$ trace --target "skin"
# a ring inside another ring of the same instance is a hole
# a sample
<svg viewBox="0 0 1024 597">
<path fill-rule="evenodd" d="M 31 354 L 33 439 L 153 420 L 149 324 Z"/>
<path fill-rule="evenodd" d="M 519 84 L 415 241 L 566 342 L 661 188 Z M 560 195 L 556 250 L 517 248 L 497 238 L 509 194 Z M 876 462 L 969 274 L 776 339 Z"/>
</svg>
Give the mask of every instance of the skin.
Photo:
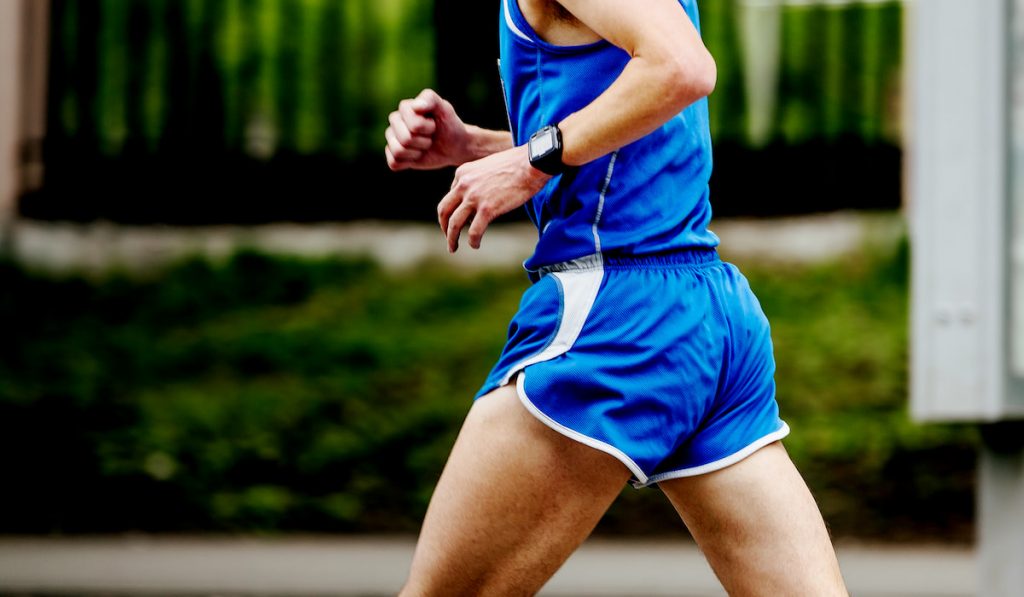
<svg viewBox="0 0 1024 597">
<path fill-rule="evenodd" d="M 519 401 L 514 382 L 474 401 L 429 505 L 403 596 L 533 595 L 593 530 L 631 473 L 613 457 L 557 433 L 530 414 Z M 776 442 L 719 471 L 663 482 L 660 486 L 698 542 L 729 594 L 847 596 L 832 545 L 816 504 L 780 442 Z M 525 17 L 540 37 L 554 44 L 573 45 L 605 38 L 632 56 L 617 80 L 593 102 L 559 122 L 564 142 L 563 162 L 581 166 L 642 137 L 715 88 L 715 64 L 678 0 L 646 0 L 641 11 L 632 0 L 518 0 Z M 530 166 L 526 146 L 514 146 L 510 132 L 485 130 L 462 122 L 451 104 L 429 89 L 403 102 L 389 118 L 385 156 L 392 171 L 457 166 L 451 188 L 438 205 L 438 221 L 451 252 L 456 251 L 462 230 L 468 226 L 469 245 L 478 249 L 487 226 L 495 218 L 524 204 L 551 178 Z"/>
</svg>

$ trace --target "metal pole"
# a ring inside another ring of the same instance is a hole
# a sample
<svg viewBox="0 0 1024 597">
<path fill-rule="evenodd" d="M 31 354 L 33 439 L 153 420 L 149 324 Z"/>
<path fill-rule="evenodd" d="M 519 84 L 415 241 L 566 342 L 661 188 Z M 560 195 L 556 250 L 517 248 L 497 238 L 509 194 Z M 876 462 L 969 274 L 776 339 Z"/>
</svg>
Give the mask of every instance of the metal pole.
<svg viewBox="0 0 1024 597">
<path fill-rule="evenodd" d="M 987 597 L 1019 597 L 1024 595 L 1024 422 L 1016 421 L 990 424 L 982 427 L 984 446 L 981 453 L 978 477 L 978 518 L 977 523 L 980 583 L 980 595 Z"/>
</svg>

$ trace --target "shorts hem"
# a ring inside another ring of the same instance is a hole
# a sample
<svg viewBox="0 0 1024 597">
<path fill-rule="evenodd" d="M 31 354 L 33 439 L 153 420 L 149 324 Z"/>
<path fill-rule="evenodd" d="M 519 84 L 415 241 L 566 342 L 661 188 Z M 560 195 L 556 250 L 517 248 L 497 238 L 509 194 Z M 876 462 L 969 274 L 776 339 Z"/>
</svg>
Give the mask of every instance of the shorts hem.
<svg viewBox="0 0 1024 597">
<path fill-rule="evenodd" d="M 779 429 L 755 440 L 746 446 L 728 456 L 699 466 L 689 467 L 652 475 L 645 481 L 630 483 L 637 489 L 645 487 L 664 481 L 677 478 L 695 476 L 712 472 L 723 469 L 744 459 L 763 447 L 786 436 L 791 432 L 788 424 L 783 421 Z"/>
<path fill-rule="evenodd" d="M 651 481 L 636 462 L 619 449 L 607 443 L 581 433 L 556 421 L 544 412 L 531 401 L 526 392 L 525 387 L 526 372 L 524 368 L 519 370 L 519 376 L 516 383 L 517 394 L 524 407 L 539 421 L 555 431 L 573 440 L 613 456 L 625 465 L 639 481 L 645 485 Z M 514 375 L 515 371 L 509 376 Z"/>
</svg>

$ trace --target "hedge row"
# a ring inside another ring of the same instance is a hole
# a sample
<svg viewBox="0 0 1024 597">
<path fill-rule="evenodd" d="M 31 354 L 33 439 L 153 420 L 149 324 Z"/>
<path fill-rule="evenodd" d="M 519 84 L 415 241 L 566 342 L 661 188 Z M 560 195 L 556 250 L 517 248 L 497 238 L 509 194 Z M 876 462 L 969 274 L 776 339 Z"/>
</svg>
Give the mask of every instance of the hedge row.
<svg viewBox="0 0 1024 597">
<path fill-rule="evenodd" d="M 224 531 L 415 532 L 469 401 L 501 348 L 507 322 L 528 282 L 520 272 L 459 274 L 431 264 L 410 273 L 392 274 L 362 260 L 302 260 L 243 251 L 224 261 L 189 260 L 141 279 L 115 273 L 99 279 L 39 275 L 9 263 L 0 266 L 0 321 L 8 339 L 0 349 L 0 452 L 5 455 L 0 532 Z M 905 250 L 811 267 L 743 265 L 773 324 L 782 415 L 794 429 L 786 444 L 819 500 L 833 532 L 838 536 L 966 540 L 970 535 L 976 433 L 970 427 L 916 426 L 906 416 L 907 275 Z M 606 533 L 682 533 L 660 491 L 627 489 L 598 529 Z"/>
</svg>

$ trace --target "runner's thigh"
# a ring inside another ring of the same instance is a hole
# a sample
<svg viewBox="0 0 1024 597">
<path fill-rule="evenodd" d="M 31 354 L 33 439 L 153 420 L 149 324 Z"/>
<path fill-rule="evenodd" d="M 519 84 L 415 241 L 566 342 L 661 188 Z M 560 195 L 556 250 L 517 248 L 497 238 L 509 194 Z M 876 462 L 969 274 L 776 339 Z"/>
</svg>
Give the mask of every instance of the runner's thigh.
<svg viewBox="0 0 1024 597">
<path fill-rule="evenodd" d="M 590 533 L 630 477 L 630 471 L 615 458 L 557 433 L 529 414 L 518 399 L 514 381 L 476 400 L 464 423 L 430 503 L 417 546 L 408 583 L 401 595 L 534 595 Z"/>
<path fill-rule="evenodd" d="M 774 442 L 732 465 L 711 473 L 674 479 L 659 483 L 691 531 L 727 591 L 734 596 L 811 596 L 822 597 L 847 595 L 829 536 L 815 501 L 780 442 Z"/>
</svg>

